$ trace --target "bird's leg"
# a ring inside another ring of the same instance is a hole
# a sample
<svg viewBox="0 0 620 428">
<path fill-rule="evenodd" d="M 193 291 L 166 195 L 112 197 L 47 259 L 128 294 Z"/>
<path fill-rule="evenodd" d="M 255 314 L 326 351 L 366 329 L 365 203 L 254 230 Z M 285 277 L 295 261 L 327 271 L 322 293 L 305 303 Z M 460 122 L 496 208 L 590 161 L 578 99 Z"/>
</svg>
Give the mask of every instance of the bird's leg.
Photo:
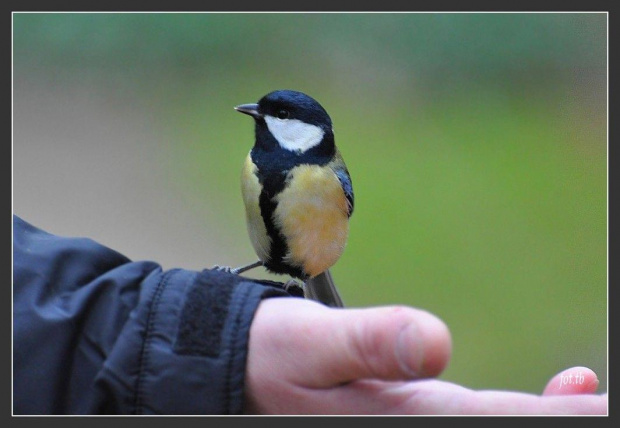
<svg viewBox="0 0 620 428">
<path fill-rule="evenodd" d="M 255 262 L 247 265 L 241 266 L 237 268 L 231 270 L 231 273 L 236 274 L 240 274 L 247 271 L 263 265 L 262 261 L 259 260 Z"/>
<path fill-rule="evenodd" d="M 211 269 L 215 270 L 234 274 L 239 274 L 263 265 L 263 262 L 259 260 L 259 261 L 246 265 L 235 268 L 232 268 L 228 266 L 222 266 L 216 265 Z"/>
</svg>

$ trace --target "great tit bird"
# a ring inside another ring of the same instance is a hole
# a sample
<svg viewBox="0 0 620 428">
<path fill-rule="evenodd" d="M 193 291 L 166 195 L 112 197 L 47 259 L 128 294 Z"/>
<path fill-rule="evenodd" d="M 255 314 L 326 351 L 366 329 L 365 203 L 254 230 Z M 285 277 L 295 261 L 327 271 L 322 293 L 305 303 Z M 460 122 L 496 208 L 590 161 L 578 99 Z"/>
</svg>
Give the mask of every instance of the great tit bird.
<svg viewBox="0 0 620 428">
<path fill-rule="evenodd" d="M 256 263 L 237 269 L 237 273 L 262 265 L 270 272 L 288 275 L 303 280 L 305 297 L 320 301 L 329 306 L 342 307 L 342 302 L 329 271 L 343 253 L 349 231 L 349 219 L 354 209 L 354 195 L 350 176 L 342 157 L 335 144 L 332 122 L 326 110 L 314 99 L 303 93 L 290 90 L 277 90 L 264 96 L 255 104 L 245 104 L 234 107 L 237 111 L 251 116 L 255 123 L 255 142 L 246 159 L 242 172 L 242 194 L 246 212 L 247 227 L 252 245 L 259 259 Z"/>
</svg>

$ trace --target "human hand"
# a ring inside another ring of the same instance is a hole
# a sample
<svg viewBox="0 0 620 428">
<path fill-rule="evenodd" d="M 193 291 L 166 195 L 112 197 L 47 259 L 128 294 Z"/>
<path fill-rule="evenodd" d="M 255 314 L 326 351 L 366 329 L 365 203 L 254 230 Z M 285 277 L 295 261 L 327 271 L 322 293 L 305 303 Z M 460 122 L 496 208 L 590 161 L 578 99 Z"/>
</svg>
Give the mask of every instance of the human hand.
<svg viewBox="0 0 620 428">
<path fill-rule="evenodd" d="M 595 373 L 586 368 L 578 367 L 557 374 L 547 385 L 542 396 L 508 391 L 476 391 L 448 382 L 430 379 L 440 374 L 447 364 L 451 353 L 451 339 L 446 325 L 428 312 L 403 306 L 381 307 L 362 309 L 331 309 L 312 301 L 294 298 L 274 298 L 265 300 L 260 304 L 251 327 L 246 375 L 245 410 L 248 414 L 565 414 L 607 414 L 607 395 L 593 395 L 598 384 Z M 582 376 L 579 382 L 566 383 L 569 374 Z"/>
</svg>

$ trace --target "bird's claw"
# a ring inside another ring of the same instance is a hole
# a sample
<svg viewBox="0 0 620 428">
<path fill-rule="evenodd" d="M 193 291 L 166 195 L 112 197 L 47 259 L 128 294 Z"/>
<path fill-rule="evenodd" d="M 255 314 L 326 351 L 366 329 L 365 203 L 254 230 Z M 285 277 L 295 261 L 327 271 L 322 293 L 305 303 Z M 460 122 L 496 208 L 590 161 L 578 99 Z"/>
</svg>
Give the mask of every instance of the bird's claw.
<svg viewBox="0 0 620 428">
<path fill-rule="evenodd" d="M 284 290 L 293 296 L 304 297 L 304 294 L 303 285 L 296 281 L 292 279 L 289 279 L 283 286 Z"/>
<path fill-rule="evenodd" d="M 211 270 L 215 270 L 221 272 L 230 273 L 234 273 L 234 269 L 232 267 L 228 266 L 224 266 L 214 265 Z"/>
</svg>

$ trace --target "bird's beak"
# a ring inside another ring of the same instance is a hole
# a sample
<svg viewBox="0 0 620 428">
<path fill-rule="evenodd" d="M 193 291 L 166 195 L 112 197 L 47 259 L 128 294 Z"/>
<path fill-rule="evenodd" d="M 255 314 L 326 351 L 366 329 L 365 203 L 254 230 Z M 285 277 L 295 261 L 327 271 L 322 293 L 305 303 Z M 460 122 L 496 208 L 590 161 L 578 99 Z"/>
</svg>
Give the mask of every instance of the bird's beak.
<svg viewBox="0 0 620 428">
<path fill-rule="evenodd" d="M 261 118 L 262 116 L 263 115 L 258 112 L 258 104 L 244 104 L 234 107 L 236 111 L 249 115 L 255 118 Z"/>
</svg>

